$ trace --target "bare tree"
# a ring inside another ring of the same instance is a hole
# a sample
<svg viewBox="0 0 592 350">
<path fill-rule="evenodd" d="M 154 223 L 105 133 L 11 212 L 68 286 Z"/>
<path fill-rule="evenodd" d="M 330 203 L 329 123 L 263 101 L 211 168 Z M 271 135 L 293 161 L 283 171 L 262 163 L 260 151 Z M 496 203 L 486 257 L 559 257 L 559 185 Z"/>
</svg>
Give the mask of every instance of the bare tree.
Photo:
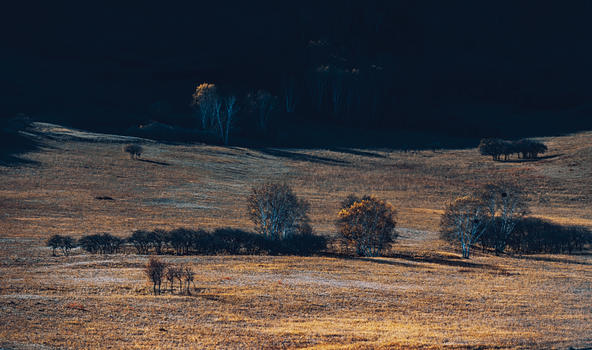
<svg viewBox="0 0 592 350">
<path fill-rule="evenodd" d="M 287 113 L 291 113 L 295 112 L 296 106 L 295 84 L 293 79 L 287 79 L 284 83 L 283 89 L 284 95 L 284 102 L 285 110 Z"/>
<path fill-rule="evenodd" d="M 267 183 L 259 186 L 253 187 L 251 194 L 247 197 L 247 203 L 248 215 L 255 224 L 258 232 L 267 237 L 274 239 L 284 239 L 299 231 L 303 224 L 309 221 L 308 216 L 309 204 L 305 201 L 298 198 L 294 193 L 291 187 L 285 184 L 271 183 Z"/>
<path fill-rule="evenodd" d="M 153 284 L 153 291 L 154 295 L 161 294 L 161 286 L 162 280 L 164 276 L 166 265 L 166 263 L 155 257 L 151 257 L 148 263 L 145 268 L 145 272 L 148 278 Z"/>
<path fill-rule="evenodd" d="M 218 126 L 219 137 L 225 145 L 228 145 L 229 139 L 230 131 L 233 125 L 235 116 L 238 110 L 237 101 L 236 96 L 230 95 L 223 99 L 224 105 L 224 109 L 222 114 L 219 109 L 222 105 L 217 106 L 218 110 L 216 114 L 216 119 Z"/>
<path fill-rule="evenodd" d="M 172 294 L 174 291 L 174 283 L 177 278 L 178 274 L 178 268 L 174 266 L 168 266 L 165 273 L 166 280 L 168 281 L 170 288 Z"/>
<path fill-rule="evenodd" d="M 182 271 L 183 278 L 185 282 L 186 288 L 186 294 L 188 295 L 192 294 L 190 292 L 190 286 L 192 282 L 193 284 L 195 274 L 190 266 L 185 266 Z"/>
<path fill-rule="evenodd" d="M 257 125 L 261 131 L 267 131 L 271 118 L 276 107 L 276 97 L 272 95 L 268 92 L 263 90 L 260 90 L 255 93 L 248 94 L 249 99 L 256 113 L 257 117 Z"/>
<path fill-rule="evenodd" d="M 442 217 L 441 224 L 441 237 L 445 239 L 459 243 L 461 247 L 463 258 L 470 258 L 470 248 L 477 242 L 487 229 L 490 220 L 488 216 L 488 208 L 482 199 L 475 196 L 464 196 L 456 199 L 448 205 Z"/>
</svg>

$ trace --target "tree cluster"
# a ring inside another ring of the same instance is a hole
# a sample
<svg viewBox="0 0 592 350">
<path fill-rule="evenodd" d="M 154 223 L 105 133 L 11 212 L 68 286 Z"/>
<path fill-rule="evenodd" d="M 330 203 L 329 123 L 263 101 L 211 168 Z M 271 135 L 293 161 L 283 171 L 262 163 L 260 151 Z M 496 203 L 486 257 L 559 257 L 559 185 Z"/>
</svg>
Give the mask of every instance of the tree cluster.
<svg viewBox="0 0 592 350">
<path fill-rule="evenodd" d="M 484 249 L 493 249 L 497 255 L 509 250 L 520 253 L 571 253 L 578 250 L 582 250 L 585 245 L 592 243 L 592 233 L 585 228 L 574 226 L 562 226 L 545 220 L 526 216 L 529 212 L 526 195 L 524 188 L 513 181 L 500 180 L 496 182 L 485 185 L 466 196 L 460 197 L 449 203 L 441 219 L 440 233 L 441 239 L 460 245 L 464 258 L 469 258 L 471 247 L 480 246 Z"/>
<path fill-rule="evenodd" d="M 114 254 L 119 252 L 122 246 L 125 242 L 125 240 L 121 238 L 112 235 L 108 233 L 101 234 L 86 235 L 82 237 L 78 240 L 77 245 L 81 247 L 88 252 L 92 253 L 107 254 Z"/>
<path fill-rule="evenodd" d="M 520 159 L 537 159 L 540 154 L 544 154 L 548 149 L 544 143 L 538 141 L 527 139 L 523 139 L 516 141 L 510 141 L 493 138 L 488 138 L 486 139 L 482 139 L 478 148 L 481 155 L 491 156 L 493 160 L 501 160 L 502 155 L 505 160 L 509 160 L 513 154 L 517 154 Z"/>
<path fill-rule="evenodd" d="M 486 242 L 494 248 L 497 253 L 502 253 L 506 249 L 509 239 L 514 232 L 517 224 L 528 212 L 526 194 L 522 186 L 515 181 L 509 180 L 500 180 L 496 182 L 487 184 L 467 195 L 459 197 L 448 204 L 444 213 L 441 218 L 440 231 L 441 238 L 445 240 L 459 244 L 464 258 L 469 258 L 471 248 L 480 242 Z"/>
<path fill-rule="evenodd" d="M 69 255 L 71 249 L 75 247 L 76 241 L 72 237 L 60 235 L 57 234 L 50 237 L 47 242 L 47 246 L 52 248 L 52 255 L 56 257 L 56 249 L 61 249 L 64 255 Z"/>
<path fill-rule="evenodd" d="M 191 295 L 190 288 L 191 284 L 193 284 L 195 273 L 191 267 L 187 265 L 181 265 L 179 266 L 167 263 L 155 257 L 151 257 L 144 269 L 146 276 L 153 285 L 153 291 L 154 295 L 160 295 L 162 292 L 161 286 L 164 281 L 168 282 L 170 292 L 174 294 L 174 285 L 177 280 L 179 283 L 179 293 L 183 293 L 187 295 Z"/>
</svg>

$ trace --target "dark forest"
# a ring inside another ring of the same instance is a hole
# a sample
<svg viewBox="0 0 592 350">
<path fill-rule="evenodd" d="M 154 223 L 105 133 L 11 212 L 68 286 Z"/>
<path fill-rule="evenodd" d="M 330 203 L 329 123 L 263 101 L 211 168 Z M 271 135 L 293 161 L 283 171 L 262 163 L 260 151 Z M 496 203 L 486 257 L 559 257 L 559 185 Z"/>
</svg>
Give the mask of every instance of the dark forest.
<svg viewBox="0 0 592 350">
<path fill-rule="evenodd" d="M 2 119 L 22 113 L 32 118 L 95 130 L 124 132 L 140 124 L 156 122 L 187 129 L 197 128 L 199 121 L 190 105 L 196 85 L 206 82 L 238 96 L 241 109 L 236 129 L 237 139 L 272 138 L 288 128 L 302 134 L 309 130 L 407 130 L 461 138 L 500 137 L 510 138 L 558 134 L 592 127 L 592 77 L 590 45 L 592 2 L 522 1 L 359 1 L 289 2 L 195 1 L 188 4 L 141 3 L 112 6 L 82 2 L 20 3 L 5 13 L 2 27 Z M 250 123 L 247 97 L 257 92 L 266 91 L 276 99 L 271 128 L 263 134 Z"/>
</svg>

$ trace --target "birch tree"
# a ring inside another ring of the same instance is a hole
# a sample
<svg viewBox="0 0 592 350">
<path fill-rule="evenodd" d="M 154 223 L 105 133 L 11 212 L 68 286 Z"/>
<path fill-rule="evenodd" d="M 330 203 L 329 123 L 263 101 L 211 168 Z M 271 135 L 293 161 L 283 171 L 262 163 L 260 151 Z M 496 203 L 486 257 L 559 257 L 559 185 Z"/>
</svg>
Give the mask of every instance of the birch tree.
<svg viewBox="0 0 592 350">
<path fill-rule="evenodd" d="M 476 244 L 487 229 L 490 221 L 488 207 L 482 199 L 475 196 L 464 196 L 456 199 L 447 205 L 447 207 L 442 217 L 440 237 L 460 244 L 463 258 L 469 258 L 471 247 Z"/>
<path fill-rule="evenodd" d="M 291 187 L 285 184 L 271 183 L 266 183 L 262 185 L 253 187 L 251 193 L 247 199 L 247 207 L 248 215 L 255 225 L 258 232 L 267 237 L 274 239 L 285 239 L 298 232 L 309 220 L 308 216 L 309 204 L 304 200 L 298 198 L 294 193 Z"/>
</svg>

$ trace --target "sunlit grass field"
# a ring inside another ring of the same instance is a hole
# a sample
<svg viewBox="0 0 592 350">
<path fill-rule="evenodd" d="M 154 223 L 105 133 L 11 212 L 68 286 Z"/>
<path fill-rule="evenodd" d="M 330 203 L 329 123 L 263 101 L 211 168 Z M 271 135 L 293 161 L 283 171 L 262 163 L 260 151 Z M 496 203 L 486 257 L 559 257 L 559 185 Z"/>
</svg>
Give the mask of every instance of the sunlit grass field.
<svg viewBox="0 0 592 350">
<path fill-rule="evenodd" d="M 437 239 L 438 220 L 447 201 L 481 183 L 501 177 L 516 177 L 528 190 L 532 214 L 560 223 L 592 226 L 592 132 L 542 139 L 551 149 L 546 158 L 535 162 L 494 162 L 473 149 L 406 152 L 388 149 L 255 149 L 198 145 L 175 145 L 143 141 L 143 160 L 130 160 L 121 149 L 127 138 L 84 133 L 46 124 L 36 124 L 37 136 L 45 147 L 26 156 L 31 162 L 0 169 L 0 348 L 165 348 L 314 348 L 318 349 L 431 348 L 545 348 L 592 347 L 592 256 L 587 253 L 576 255 L 495 256 L 478 252 L 469 260 L 463 260 L 455 250 Z M 210 229 L 220 227 L 253 228 L 245 214 L 245 199 L 252 185 L 270 180 L 286 182 L 311 203 L 311 222 L 317 233 L 332 236 L 339 202 L 350 193 L 373 194 L 394 204 L 398 211 L 399 240 L 393 247 L 393 258 L 358 259 L 329 257 L 205 256 L 162 256 L 167 262 L 189 264 L 197 273 L 191 296 L 168 292 L 155 298 L 142 270 L 148 257 L 131 254 L 91 255 L 76 249 L 70 257 L 52 257 L 44 241 L 52 234 L 80 235 L 103 232 L 124 236 L 136 229 L 189 227 Z M 110 196 L 114 200 L 97 200 L 101 196 Z"/>
</svg>

